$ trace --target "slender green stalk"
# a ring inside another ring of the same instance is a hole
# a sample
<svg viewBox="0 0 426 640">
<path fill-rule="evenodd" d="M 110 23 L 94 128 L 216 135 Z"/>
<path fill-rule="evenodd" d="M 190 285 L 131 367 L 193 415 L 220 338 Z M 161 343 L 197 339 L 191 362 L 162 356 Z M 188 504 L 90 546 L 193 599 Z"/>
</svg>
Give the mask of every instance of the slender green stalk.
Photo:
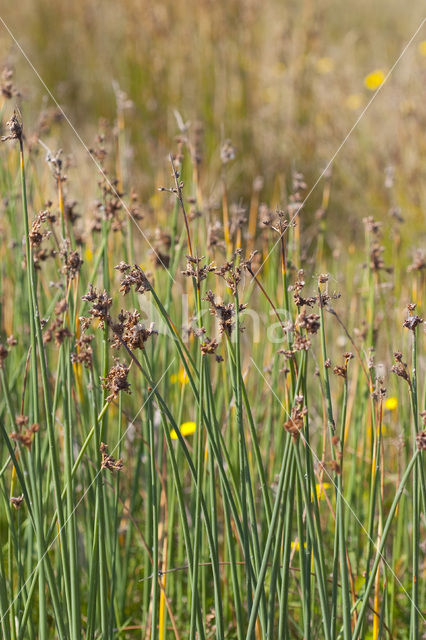
<svg viewBox="0 0 426 640">
<path fill-rule="evenodd" d="M 405 471 L 393 501 L 384 526 L 380 544 L 377 549 L 376 554 L 370 573 L 368 581 L 366 584 L 362 598 L 357 602 L 361 604 L 358 613 L 358 618 L 352 634 L 352 640 L 358 640 L 360 632 L 364 623 L 364 619 L 368 605 L 368 599 L 376 577 L 376 573 L 380 562 L 382 559 L 382 555 L 390 529 L 392 525 L 398 503 L 404 490 L 411 473 L 420 456 L 420 450 L 416 450 Z"/>
</svg>

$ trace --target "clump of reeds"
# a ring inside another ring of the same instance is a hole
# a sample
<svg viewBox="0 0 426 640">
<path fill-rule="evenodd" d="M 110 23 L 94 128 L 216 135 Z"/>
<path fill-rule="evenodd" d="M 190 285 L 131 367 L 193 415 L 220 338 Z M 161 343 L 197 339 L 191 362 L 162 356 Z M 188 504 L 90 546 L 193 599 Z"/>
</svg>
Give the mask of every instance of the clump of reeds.
<svg viewBox="0 0 426 640">
<path fill-rule="evenodd" d="M 48 153 L 49 175 L 44 177 L 42 160 L 34 156 L 28 172 L 25 129 L 18 111 L 9 117 L 0 160 L 0 181 L 10 197 L 2 215 L 3 235 L 15 244 L 2 243 L 0 343 L 1 512 L 0 625 L 4 638 L 124 638 L 134 631 L 146 638 L 338 638 L 397 637 L 401 628 L 413 639 L 419 637 L 425 604 L 423 535 L 426 493 L 423 453 L 425 446 L 421 300 L 410 302 L 405 320 L 390 311 L 384 291 L 393 276 L 385 264 L 380 225 L 370 217 L 365 220 L 367 262 L 359 249 L 350 259 L 333 257 L 323 214 L 313 219 L 320 225 L 318 263 L 305 260 L 304 232 L 311 214 L 304 175 L 294 171 L 286 202 L 277 210 L 259 202 L 259 183 L 253 193 L 248 217 L 229 201 L 226 166 L 236 159 L 231 141 L 222 145 L 221 205 L 214 211 L 204 197 L 202 155 L 188 128 L 178 139 L 178 153 L 170 156 L 170 177 L 155 211 L 143 219 L 135 192 L 116 175 L 117 162 L 103 134 L 92 151 L 101 171 L 94 213 L 82 226 L 59 153 Z M 412 265 L 394 264 L 400 284 L 393 292 L 396 310 L 409 287 L 418 294 L 424 285 L 424 263 L 418 253 Z M 19 174 L 21 193 L 14 192 L 15 172 Z M 37 207 L 37 184 L 46 207 Z"/>
</svg>

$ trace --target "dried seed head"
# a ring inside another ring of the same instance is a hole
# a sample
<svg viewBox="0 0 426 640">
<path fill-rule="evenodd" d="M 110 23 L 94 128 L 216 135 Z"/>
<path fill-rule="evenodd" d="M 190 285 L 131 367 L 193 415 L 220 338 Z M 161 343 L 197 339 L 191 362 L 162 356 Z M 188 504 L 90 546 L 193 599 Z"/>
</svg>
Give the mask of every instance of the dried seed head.
<svg viewBox="0 0 426 640">
<path fill-rule="evenodd" d="M 48 210 L 45 210 L 38 213 L 36 217 L 32 223 L 31 228 L 29 232 L 29 238 L 31 246 L 34 247 L 39 246 L 45 238 L 47 238 L 51 235 L 51 231 L 42 231 L 42 224 L 48 220 Z"/>
<path fill-rule="evenodd" d="M 101 465 L 101 469 L 107 469 L 112 472 L 119 471 L 123 468 L 123 464 L 121 459 L 116 460 L 113 456 L 108 454 L 108 445 L 102 442 L 101 441 L 100 449 L 102 456 Z"/>
<path fill-rule="evenodd" d="M 201 351 L 203 355 L 214 355 L 218 346 L 218 341 L 215 339 L 211 339 L 207 337 L 207 338 L 201 345 Z"/>
<path fill-rule="evenodd" d="M 66 274 L 69 279 L 74 279 L 79 272 L 83 263 L 78 252 L 77 251 L 73 251 L 69 253 L 65 252 L 65 263 L 63 267 L 62 272 Z"/>
<path fill-rule="evenodd" d="M 1 141 L 15 140 L 16 139 L 22 142 L 23 134 L 23 128 L 21 116 L 19 112 L 16 109 L 10 120 L 5 124 L 9 129 L 10 133 L 9 135 L 1 137 Z"/>
<path fill-rule="evenodd" d="M 236 295 L 239 283 L 241 282 L 242 271 L 245 266 L 249 264 L 249 261 L 243 261 L 239 264 L 236 263 L 240 258 L 241 254 L 241 250 L 236 250 L 231 259 L 215 270 L 216 274 L 224 279 L 227 285 L 231 290 L 234 295 Z"/>
<path fill-rule="evenodd" d="M 335 368 L 334 366 L 333 372 L 337 375 L 345 379 L 346 379 L 347 375 L 347 367 L 345 366 L 336 366 Z"/>
<path fill-rule="evenodd" d="M 106 322 L 108 324 L 110 320 L 109 310 L 112 304 L 112 300 L 104 289 L 104 293 L 101 293 L 94 288 L 92 284 L 90 284 L 89 291 L 86 295 L 82 296 L 82 300 L 89 302 L 92 306 L 89 312 L 92 318 L 99 318 L 100 322 L 100 326 L 103 330 Z"/>
<path fill-rule="evenodd" d="M 19 415 L 15 417 L 15 422 L 16 424 L 19 428 L 28 424 L 29 419 L 28 416 L 26 416 L 22 414 Z"/>
<path fill-rule="evenodd" d="M 295 352 L 298 351 L 307 351 L 310 349 L 311 345 L 311 340 L 306 337 L 301 335 L 298 331 L 295 331 L 294 334 L 293 349 Z"/>
<path fill-rule="evenodd" d="M 136 292 L 143 293 L 151 290 L 151 285 L 144 271 L 136 263 L 132 268 L 122 261 L 114 267 L 122 273 L 126 274 L 120 283 L 120 291 L 125 295 L 130 292 L 131 287 L 134 287 Z"/>
<path fill-rule="evenodd" d="M 24 446 L 30 451 L 32 445 L 34 434 L 39 431 L 39 426 L 36 422 L 35 424 L 21 432 L 14 432 L 10 433 L 10 438 L 16 442 L 17 442 Z M 26 418 L 26 422 L 28 422 L 28 418 L 25 416 L 19 416 L 19 418 Z M 18 419 L 16 419 L 17 425 L 18 423 Z"/>
<path fill-rule="evenodd" d="M 126 365 L 116 360 L 116 364 L 112 367 L 105 378 L 102 378 L 102 384 L 103 388 L 111 392 L 109 396 L 105 400 L 110 403 L 112 400 L 117 398 L 120 392 L 123 391 L 130 393 L 130 386 L 127 380 L 129 369 Z"/>
<path fill-rule="evenodd" d="M 234 327 L 235 309 L 235 305 L 232 303 L 223 304 L 216 301 L 213 292 L 209 289 L 204 299 L 210 303 L 210 313 L 218 318 L 219 324 L 219 329 L 221 334 L 226 334 L 230 336 Z M 241 304 L 239 306 L 239 312 L 243 311 L 247 305 Z"/>
<path fill-rule="evenodd" d="M 187 265 L 185 270 L 181 272 L 184 276 L 189 277 L 195 278 L 198 288 L 202 281 L 207 278 L 209 273 L 215 271 L 216 265 L 212 262 L 203 266 L 200 266 L 201 262 L 204 258 L 204 256 L 200 258 L 195 258 L 190 256 L 186 256 L 187 260 Z"/>
<path fill-rule="evenodd" d="M 418 450 L 422 451 L 426 450 L 426 431 L 422 431 L 416 435 L 416 442 Z"/>
<path fill-rule="evenodd" d="M 83 333 L 80 338 L 76 340 L 76 352 L 71 355 L 71 361 L 74 363 L 79 363 L 83 364 L 87 368 L 91 368 L 93 360 L 93 350 L 91 346 L 91 342 L 94 338 L 94 336 Z"/>
<path fill-rule="evenodd" d="M 295 397 L 295 405 L 292 409 L 290 418 L 284 423 L 284 429 L 292 436 L 294 440 L 298 439 L 300 432 L 303 427 L 304 418 L 307 413 L 307 408 L 303 406 L 304 399 L 303 395 Z"/>
<path fill-rule="evenodd" d="M 296 324 L 299 328 L 304 329 L 310 334 L 316 334 L 320 327 L 320 316 L 316 314 L 311 314 L 307 315 L 303 309 L 296 319 Z"/>
<path fill-rule="evenodd" d="M 316 303 L 317 299 L 316 297 L 305 298 L 300 295 L 300 291 L 305 287 L 304 273 L 303 269 L 299 269 L 296 282 L 288 287 L 288 291 L 294 291 L 293 297 L 295 302 L 296 306 L 300 307 L 307 306 L 312 307 Z"/>
<path fill-rule="evenodd" d="M 20 509 L 21 505 L 22 506 L 24 500 L 24 496 L 22 493 L 20 496 L 14 497 L 13 496 L 10 498 L 10 502 L 15 509 Z"/>
<path fill-rule="evenodd" d="M 394 352 L 394 356 L 396 363 L 392 366 L 391 371 L 400 377 L 407 381 L 411 388 L 411 382 L 410 377 L 407 371 L 407 364 L 402 361 L 402 352 Z"/>
<path fill-rule="evenodd" d="M 411 315 L 404 321 L 403 326 L 409 329 L 414 332 L 416 327 L 420 324 L 423 323 L 423 318 L 422 318 L 417 315 Z"/>
<path fill-rule="evenodd" d="M 124 342 L 130 350 L 145 349 L 145 344 L 152 335 L 158 335 L 158 333 L 154 328 L 153 322 L 148 329 L 143 324 L 139 322 L 140 314 L 138 311 L 129 312 L 122 310 L 116 323 L 111 323 L 111 327 L 115 335 L 112 345 L 113 348 L 119 348 Z"/>
</svg>

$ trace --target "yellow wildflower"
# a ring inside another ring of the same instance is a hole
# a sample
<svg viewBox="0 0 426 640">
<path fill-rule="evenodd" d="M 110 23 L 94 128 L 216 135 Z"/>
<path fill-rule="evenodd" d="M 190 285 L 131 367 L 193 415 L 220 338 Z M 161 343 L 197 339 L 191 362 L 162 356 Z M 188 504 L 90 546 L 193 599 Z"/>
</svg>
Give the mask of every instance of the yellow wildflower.
<svg viewBox="0 0 426 640">
<path fill-rule="evenodd" d="M 300 545 L 298 540 L 294 541 L 291 541 L 291 550 L 294 551 L 298 552 L 300 549 Z M 306 541 L 303 546 L 306 548 Z"/>
<path fill-rule="evenodd" d="M 191 421 L 189 421 L 181 424 L 179 429 L 182 436 L 187 436 L 193 434 L 196 430 L 196 423 Z M 177 433 L 173 428 L 170 434 L 172 439 L 177 439 L 178 437 Z"/>
<path fill-rule="evenodd" d="M 396 410 L 398 406 L 398 399 L 395 397 L 389 397 L 385 402 L 385 409 L 392 411 Z"/>
<path fill-rule="evenodd" d="M 386 76 L 384 71 L 381 69 L 377 69 L 368 74 L 364 79 L 364 84 L 367 89 L 371 91 L 375 91 L 381 86 L 384 81 Z"/>
<path fill-rule="evenodd" d="M 331 484 L 326 482 L 325 482 L 321 484 L 316 484 L 316 495 L 318 500 L 324 499 L 325 497 L 325 490 L 331 488 Z M 311 500 L 313 499 L 313 495 L 311 492 Z"/>
<path fill-rule="evenodd" d="M 333 59 L 329 57 L 322 57 L 317 60 L 316 65 L 317 72 L 324 75 L 331 73 L 333 71 L 335 64 Z"/>
<path fill-rule="evenodd" d="M 91 249 L 87 247 L 85 251 L 85 257 L 86 261 L 90 263 L 91 262 L 93 261 L 93 253 Z"/>
<path fill-rule="evenodd" d="M 426 57 L 426 40 L 424 40 L 420 42 L 418 46 L 418 50 L 421 55 Z"/>
<path fill-rule="evenodd" d="M 172 374 L 170 377 L 170 382 L 173 384 L 179 383 L 179 384 L 183 385 L 188 383 L 189 379 L 186 372 L 183 368 L 180 368 L 178 373 L 176 374 Z"/>
</svg>

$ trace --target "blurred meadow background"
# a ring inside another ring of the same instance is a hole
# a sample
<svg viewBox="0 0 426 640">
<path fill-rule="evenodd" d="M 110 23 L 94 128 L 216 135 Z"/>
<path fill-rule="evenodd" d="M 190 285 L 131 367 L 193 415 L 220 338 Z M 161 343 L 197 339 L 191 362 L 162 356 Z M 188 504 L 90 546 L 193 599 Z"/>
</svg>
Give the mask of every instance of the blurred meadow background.
<svg viewBox="0 0 426 640">
<path fill-rule="evenodd" d="M 61 638 L 244 639 L 364 640 L 424 638 L 426 602 L 425 513 L 426 390 L 423 322 L 426 260 L 426 28 L 423 3 L 265 0 L 137 2 L 20 0 L 19 7 L 7 2 L 0 9 L 0 197 L 0 630 L 5 640 Z"/>
<path fill-rule="evenodd" d="M 123 115 L 126 133 L 125 163 L 127 171 L 140 185 L 146 198 L 152 196 L 153 181 L 162 185 L 169 145 L 176 133 L 175 108 L 187 122 L 202 126 L 202 150 L 206 168 L 202 176 L 208 195 L 214 193 L 220 161 L 219 149 L 222 140 L 230 137 L 239 154 L 230 179 L 236 197 L 249 196 L 254 176 L 265 177 L 265 199 L 273 194 L 279 203 L 281 182 L 293 167 L 302 168 L 311 186 L 344 139 L 380 83 L 380 76 L 365 81 L 372 72 L 387 73 L 423 19 L 421 2 L 412 3 L 408 12 L 396 1 L 360 2 L 344 7 L 338 2 L 235 2 L 183 1 L 166 3 L 122 2 L 56 2 L 53 11 L 50 1 L 22 2 L 17 15 L 11 5 L 3 7 L 2 17 L 88 146 L 99 118 L 117 119 L 117 90 L 125 92 Z M 367 208 L 384 206 L 383 176 L 386 165 L 395 166 L 399 201 L 411 219 L 416 219 L 424 202 L 424 165 L 418 160 L 424 156 L 424 137 L 417 135 L 425 126 L 425 67 L 424 32 L 420 32 L 401 60 L 386 87 L 351 136 L 335 165 L 334 210 L 350 222 L 363 216 Z M 36 76 L 3 27 L 0 35 L 3 59 L 15 67 L 26 102 L 26 111 L 36 117 L 41 109 L 53 106 Z M 60 126 L 64 149 L 76 155 L 82 151 L 68 126 Z M 319 202 L 317 191 L 310 200 Z"/>
</svg>

